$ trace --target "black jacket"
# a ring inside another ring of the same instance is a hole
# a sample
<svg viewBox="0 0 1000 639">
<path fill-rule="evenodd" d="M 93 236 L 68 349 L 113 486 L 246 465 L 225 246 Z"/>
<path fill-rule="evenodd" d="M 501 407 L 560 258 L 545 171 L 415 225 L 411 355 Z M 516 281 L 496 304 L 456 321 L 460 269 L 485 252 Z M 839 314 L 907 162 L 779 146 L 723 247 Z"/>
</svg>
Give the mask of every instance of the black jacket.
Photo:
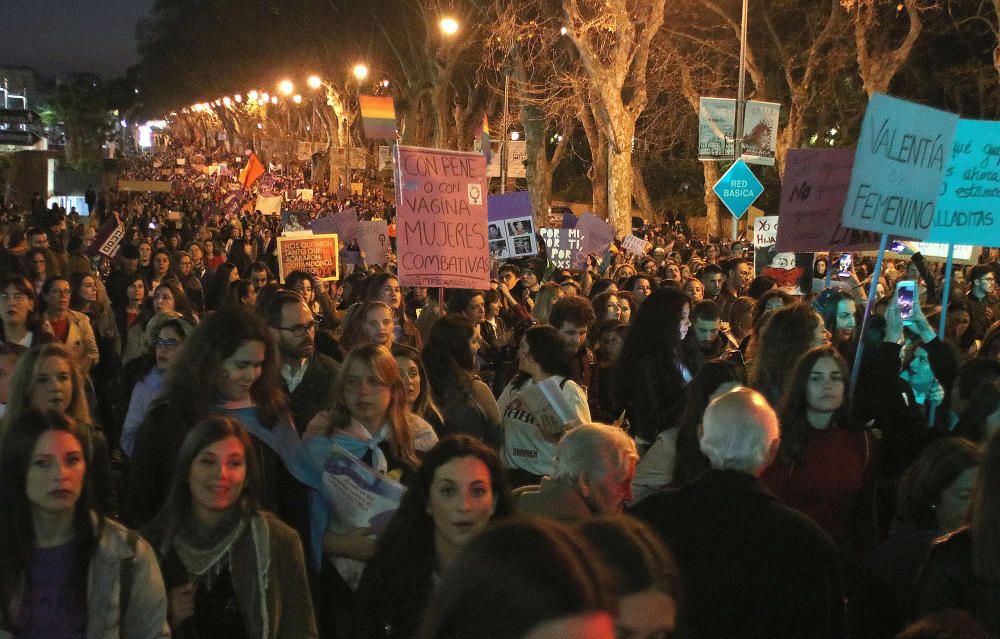
<svg viewBox="0 0 1000 639">
<path fill-rule="evenodd" d="M 680 568 L 687 599 L 681 620 L 693 638 L 739 637 L 743 639 L 788 637 L 797 639 L 839 637 L 843 629 L 843 595 L 833 540 L 808 517 L 781 504 L 756 477 L 735 471 L 710 470 L 680 488 L 657 492 L 640 501 L 629 513 L 650 524 L 670 548 Z"/>
<path fill-rule="evenodd" d="M 923 615 L 951 608 L 966 610 L 976 620 L 994 632 L 1000 632 L 1000 583 L 993 583 L 977 578 L 974 571 L 972 556 L 972 536 L 969 528 L 963 528 L 937 540 L 928 558 L 919 582 L 917 601 L 918 614 Z"/>
<path fill-rule="evenodd" d="M 310 420 L 320 411 L 327 408 L 330 404 L 330 391 L 342 366 L 331 358 L 316 352 L 311 359 L 300 383 L 296 386 L 295 391 L 289 394 L 290 404 L 294 425 L 301 436 Z"/>
</svg>

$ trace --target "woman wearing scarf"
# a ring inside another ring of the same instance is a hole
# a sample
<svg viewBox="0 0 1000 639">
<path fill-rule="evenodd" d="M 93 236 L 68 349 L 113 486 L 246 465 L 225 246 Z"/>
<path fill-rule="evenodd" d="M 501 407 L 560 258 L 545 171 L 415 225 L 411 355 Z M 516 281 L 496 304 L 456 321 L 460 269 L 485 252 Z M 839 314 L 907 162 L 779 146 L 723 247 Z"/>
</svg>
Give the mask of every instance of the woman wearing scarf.
<svg viewBox="0 0 1000 639">
<path fill-rule="evenodd" d="M 184 439 L 179 452 L 167 502 L 144 532 L 157 554 L 168 595 L 168 617 L 174 638 L 243 637 L 250 639 L 297 639 L 317 636 L 302 546 L 295 531 L 272 515 L 257 509 L 257 498 L 260 480 L 248 433 L 235 419 L 214 415 L 198 422 Z"/>
</svg>

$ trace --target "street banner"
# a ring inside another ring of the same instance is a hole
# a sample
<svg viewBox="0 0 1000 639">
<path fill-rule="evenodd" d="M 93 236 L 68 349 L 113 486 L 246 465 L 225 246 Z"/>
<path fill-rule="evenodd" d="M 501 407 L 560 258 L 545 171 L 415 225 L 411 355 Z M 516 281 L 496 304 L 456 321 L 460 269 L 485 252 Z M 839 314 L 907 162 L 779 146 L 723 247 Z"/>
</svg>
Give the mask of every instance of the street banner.
<svg viewBox="0 0 1000 639">
<path fill-rule="evenodd" d="M 585 267 L 586 255 L 582 249 L 582 237 L 580 229 L 555 228 L 543 227 L 539 231 L 546 245 L 548 261 L 558 269 L 579 269 Z"/>
<path fill-rule="evenodd" d="M 314 220 L 310 223 L 310 227 L 313 232 L 319 234 L 326 234 L 335 233 L 345 242 L 350 242 L 356 240 L 358 233 L 358 216 L 355 208 L 347 208 L 342 211 Z"/>
<path fill-rule="evenodd" d="M 530 195 L 526 190 L 498 195 L 487 196 L 488 210 L 488 235 L 491 256 L 498 259 L 505 259 L 538 254 L 537 238 L 534 232 L 534 225 Z"/>
<path fill-rule="evenodd" d="M 378 148 L 378 164 L 377 171 L 392 171 L 393 167 L 392 162 L 391 146 L 381 145 Z"/>
<path fill-rule="evenodd" d="M 338 238 L 336 234 L 319 235 L 292 237 L 277 237 L 277 246 L 279 274 L 280 281 L 284 283 L 288 274 L 298 270 L 309 272 L 320 281 L 327 281 L 339 279 L 339 266 L 338 255 L 339 251 Z"/>
<path fill-rule="evenodd" d="M 928 237 L 934 224 L 936 207 L 952 147 L 959 116 L 881 94 L 873 94 L 866 110 L 857 146 L 850 185 L 844 206 L 841 223 L 845 227 L 922 240 Z"/>
<path fill-rule="evenodd" d="M 389 96 L 380 96 L 360 95 L 358 99 L 362 118 L 362 123 L 365 137 L 370 140 L 395 140 L 397 136 L 396 127 L 396 117 L 394 109 L 393 98 Z"/>
<path fill-rule="evenodd" d="M 808 252 L 789 252 L 779 251 L 776 246 L 780 216 L 761 216 L 756 218 L 752 236 L 754 241 L 754 268 L 757 275 L 765 275 L 774 279 L 779 289 L 791 295 L 800 296 L 810 292 L 812 288 L 813 262 L 813 254 Z"/>
<path fill-rule="evenodd" d="M 110 217 L 100 228 L 88 248 L 90 254 L 102 255 L 112 259 L 117 255 L 121 247 L 122 242 L 125 236 L 125 226 L 115 217 Z"/>
<path fill-rule="evenodd" d="M 269 197 L 258 195 L 255 206 L 255 210 L 260 212 L 265 215 L 277 215 L 280 213 L 283 197 L 280 195 Z"/>
<path fill-rule="evenodd" d="M 526 166 L 527 154 L 526 141 L 521 140 L 506 142 L 507 165 L 507 178 L 526 178 Z"/>
<path fill-rule="evenodd" d="M 637 256 L 645 254 L 646 248 L 650 245 L 648 241 L 631 234 L 622 239 L 622 247 L 625 251 Z"/>
<path fill-rule="evenodd" d="M 776 247 L 782 251 L 818 251 L 847 252 L 877 250 L 880 238 L 875 233 L 841 227 L 840 221 L 850 182 L 855 153 L 855 149 L 789 149 L 786 161 L 780 203 L 780 215 L 782 222 L 777 233 Z"/>
<path fill-rule="evenodd" d="M 996 245 L 1000 244 L 1000 122 L 968 120 L 959 120 L 951 153 L 937 206 L 935 220 L 928 239 L 933 242 Z"/>
<path fill-rule="evenodd" d="M 581 242 L 581 248 L 585 256 L 589 254 L 594 254 L 601 256 L 608 251 L 609 247 L 615 236 L 615 230 L 609 223 L 590 212 L 586 212 L 578 219 L 574 228 L 580 232 Z"/>
<path fill-rule="evenodd" d="M 699 160 L 708 161 L 728 161 L 733 159 L 736 115 L 737 107 L 735 99 L 701 97 L 699 107 L 699 144 L 698 148 Z M 775 151 L 777 147 L 777 134 L 780 111 L 780 104 L 767 102 L 747 101 L 744 110 L 744 137 L 741 157 L 746 163 L 773 166 L 775 162 Z"/>
<path fill-rule="evenodd" d="M 296 158 L 300 161 L 307 161 L 311 160 L 312 154 L 312 143 L 308 141 L 298 141 L 296 144 Z"/>
<path fill-rule="evenodd" d="M 395 152 L 395 185 L 398 221 L 397 225 L 398 267 L 400 283 L 404 286 L 488 289 L 490 280 L 490 263 L 487 240 L 486 167 L 485 158 L 480 153 L 397 146 Z"/>
<path fill-rule="evenodd" d="M 367 264 L 386 264 L 388 258 L 387 251 L 389 247 L 387 224 L 383 219 L 378 221 L 362 221 L 358 223 L 357 241 L 359 249 L 365 252 Z"/>
<path fill-rule="evenodd" d="M 168 180 L 159 181 L 157 180 L 118 180 L 118 190 L 130 192 L 166 192 L 168 193 L 172 191 L 172 182 Z"/>
<path fill-rule="evenodd" d="M 336 168 L 347 168 L 347 149 L 344 147 L 332 147 L 330 150 L 330 165 Z"/>
</svg>

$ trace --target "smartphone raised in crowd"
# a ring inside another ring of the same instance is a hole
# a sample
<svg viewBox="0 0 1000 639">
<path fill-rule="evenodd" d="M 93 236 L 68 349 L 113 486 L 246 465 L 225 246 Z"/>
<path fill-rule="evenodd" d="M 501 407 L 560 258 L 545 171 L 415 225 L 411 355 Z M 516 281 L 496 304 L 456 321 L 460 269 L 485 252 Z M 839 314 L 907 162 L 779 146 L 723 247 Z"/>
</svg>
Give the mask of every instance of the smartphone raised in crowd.
<svg viewBox="0 0 1000 639">
<path fill-rule="evenodd" d="M 896 288 L 897 301 L 901 319 L 905 322 L 909 322 L 912 318 L 914 313 L 914 306 L 917 302 L 917 293 L 916 282 L 912 280 L 902 280 L 897 283 Z"/>
<path fill-rule="evenodd" d="M 838 273 L 838 277 L 848 277 L 851 275 L 851 271 L 853 264 L 853 257 L 851 253 L 842 253 L 839 261 L 840 269 Z"/>
</svg>

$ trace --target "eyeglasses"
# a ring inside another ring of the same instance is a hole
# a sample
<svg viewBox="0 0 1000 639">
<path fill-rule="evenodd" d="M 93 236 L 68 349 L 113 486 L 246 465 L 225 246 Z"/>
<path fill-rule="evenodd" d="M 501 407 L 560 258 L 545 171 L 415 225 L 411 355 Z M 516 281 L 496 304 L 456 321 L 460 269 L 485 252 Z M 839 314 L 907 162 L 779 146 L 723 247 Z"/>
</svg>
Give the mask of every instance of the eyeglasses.
<svg viewBox="0 0 1000 639">
<path fill-rule="evenodd" d="M 67 296 L 67 297 L 71 295 L 71 289 L 50 289 L 49 294 L 59 296 Z"/>
<path fill-rule="evenodd" d="M 28 297 L 25 294 L 17 292 L 13 293 L 8 293 L 0 293 L 0 301 L 7 302 L 11 302 L 18 303 L 22 301 Z"/>
<path fill-rule="evenodd" d="M 311 332 L 315 332 L 318 328 L 319 322 L 318 320 L 314 320 L 309 323 L 287 327 L 277 327 L 281 330 L 290 332 L 294 337 L 302 337 Z"/>
<path fill-rule="evenodd" d="M 180 345 L 180 341 L 173 339 L 157 339 L 154 343 L 155 347 L 170 351 L 176 349 Z"/>
</svg>

